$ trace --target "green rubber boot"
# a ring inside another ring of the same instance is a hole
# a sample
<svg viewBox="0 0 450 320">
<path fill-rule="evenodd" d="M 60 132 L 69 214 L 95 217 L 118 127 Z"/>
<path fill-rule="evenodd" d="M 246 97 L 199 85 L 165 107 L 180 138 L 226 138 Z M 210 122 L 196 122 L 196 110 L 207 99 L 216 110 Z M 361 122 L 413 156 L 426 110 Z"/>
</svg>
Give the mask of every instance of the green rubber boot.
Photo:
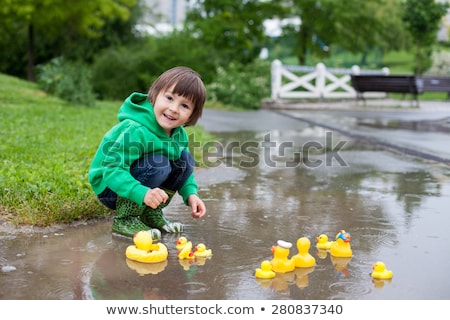
<svg viewBox="0 0 450 320">
<path fill-rule="evenodd" d="M 162 209 L 168 205 L 173 197 L 175 193 L 175 191 L 165 190 L 169 197 L 169 198 L 166 202 L 161 204 L 155 209 L 147 206 L 144 210 L 141 217 L 142 221 L 147 225 L 157 229 L 164 232 L 171 233 L 179 233 L 183 231 L 183 224 L 179 222 L 173 222 L 169 220 L 165 217 Z"/>
<path fill-rule="evenodd" d="M 118 197 L 116 205 L 116 214 L 113 221 L 112 228 L 113 233 L 119 234 L 125 236 L 132 238 L 136 232 L 141 231 L 146 231 L 150 233 L 152 237 L 152 239 L 156 241 L 161 239 L 161 233 L 159 229 L 154 229 L 145 224 L 141 219 L 141 216 L 145 208 L 140 206 L 132 201 L 126 198 Z"/>
</svg>

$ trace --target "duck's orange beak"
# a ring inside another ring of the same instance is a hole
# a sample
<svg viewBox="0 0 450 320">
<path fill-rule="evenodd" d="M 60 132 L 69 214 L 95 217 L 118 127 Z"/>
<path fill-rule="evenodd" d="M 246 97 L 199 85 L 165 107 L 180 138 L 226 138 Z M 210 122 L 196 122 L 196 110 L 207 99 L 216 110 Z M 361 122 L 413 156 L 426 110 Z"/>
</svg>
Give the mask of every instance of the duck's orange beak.
<svg viewBox="0 0 450 320">
<path fill-rule="evenodd" d="M 271 248 L 271 252 L 274 253 L 275 251 L 275 246 L 272 246 Z"/>
<path fill-rule="evenodd" d="M 316 242 L 319 242 L 319 237 L 316 237 Z"/>
</svg>

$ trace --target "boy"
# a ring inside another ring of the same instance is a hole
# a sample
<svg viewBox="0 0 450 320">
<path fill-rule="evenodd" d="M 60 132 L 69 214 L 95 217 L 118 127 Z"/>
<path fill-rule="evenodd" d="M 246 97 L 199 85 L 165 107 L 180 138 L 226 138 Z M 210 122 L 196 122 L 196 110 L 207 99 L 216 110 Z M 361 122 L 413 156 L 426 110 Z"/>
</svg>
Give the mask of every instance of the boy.
<svg viewBox="0 0 450 320">
<path fill-rule="evenodd" d="M 100 202 L 109 208 L 116 210 L 112 228 L 113 233 L 131 237 L 137 232 L 143 230 L 149 231 L 155 241 L 161 238 L 161 232 L 180 232 L 184 229 L 182 223 L 169 221 L 163 214 L 162 209 L 167 206 L 176 192 L 181 195 L 185 204 L 190 206 L 193 218 L 202 218 L 206 212 L 206 207 L 198 195 L 198 187 L 193 174 L 195 162 L 188 148 L 188 138 L 184 126 L 195 125 L 201 116 L 206 97 L 206 90 L 198 72 L 183 66 L 170 69 L 160 75 L 150 88 L 148 94 L 132 93 L 123 103 L 118 113 L 118 123 L 106 133 L 93 159 L 88 175 L 89 181 Z"/>
</svg>

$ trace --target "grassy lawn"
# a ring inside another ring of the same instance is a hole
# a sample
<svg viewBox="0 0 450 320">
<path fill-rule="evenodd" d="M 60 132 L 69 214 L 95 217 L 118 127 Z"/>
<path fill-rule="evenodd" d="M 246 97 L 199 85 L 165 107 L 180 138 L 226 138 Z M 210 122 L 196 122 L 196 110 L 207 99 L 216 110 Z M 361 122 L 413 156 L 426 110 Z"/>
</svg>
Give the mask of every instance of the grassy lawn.
<svg viewBox="0 0 450 320">
<path fill-rule="evenodd" d="M 110 215 L 111 211 L 100 205 L 87 182 L 87 174 L 90 163 L 98 145 L 105 132 L 116 122 L 117 111 L 122 101 L 110 102 L 98 102 L 95 107 L 87 107 L 68 103 L 40 91 L 35 84 L 12 77 L 0 74 L 0 116 L 2 123 L 0 130 L 0 220 L 11 222 L 16 225 L 27 224 L 42 226 L 103 217 Z M 195 133 L 196 141 L 210 138 L 198 127 L 189 129 L 190 133 Z"/>
</svg>

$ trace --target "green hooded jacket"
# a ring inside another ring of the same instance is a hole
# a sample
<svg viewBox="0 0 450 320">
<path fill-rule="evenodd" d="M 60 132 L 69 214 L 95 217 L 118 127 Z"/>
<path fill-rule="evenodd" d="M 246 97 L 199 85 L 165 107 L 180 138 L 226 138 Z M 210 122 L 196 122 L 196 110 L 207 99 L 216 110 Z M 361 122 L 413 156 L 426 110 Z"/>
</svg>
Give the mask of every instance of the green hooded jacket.
<svg viewBox="0 0 450 320">
<path fill-rule="evenodd" d="M 170 137 L 157 122 L 154 113 L 152 104 L 148 100 L 148 95 L 140 93 L 132 93 L 124 102 L 118 112 L 118 123 L 106 133 L 101 142 L 91 164 L 88 175 L 88 179 L 94 192 L 98 195 L 108 187 L 120 196 L 131 200 L 143 206 L 143 200 L 145 195 L 150 188 L 143 185 L 130 174 L 130 167 L 134 161 L 149 153 L 162 154 L 170 160 L 178 160 L 183 150 L 189 152 L 187 133 L 183 127 L 178 127 L 174 129 Z M 198 193 L 198 186 L 192 173 L 183 186 L 178 191 L 186 205 L 189 195 Z"/>
</svg>

